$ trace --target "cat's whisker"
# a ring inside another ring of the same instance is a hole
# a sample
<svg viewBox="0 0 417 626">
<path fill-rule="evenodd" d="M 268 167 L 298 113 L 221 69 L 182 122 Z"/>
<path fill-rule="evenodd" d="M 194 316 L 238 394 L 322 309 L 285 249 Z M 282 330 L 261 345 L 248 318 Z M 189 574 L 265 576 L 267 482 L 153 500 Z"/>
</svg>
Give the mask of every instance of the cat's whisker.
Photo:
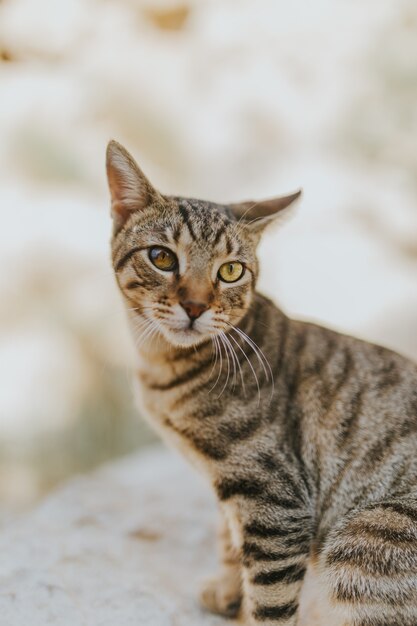
<svg viewBox="0 0 417 626">
<path fill-rule="evenodd" d="M 152 327 L 151 321 L 147 320 L 145 324 L 143 324 L 139 327 L 134 328 L 134 333 L 135 345 L 138 349 L 142 343 L 142 341 Z"/>
<path fill-rule="evenodd" d="M 232 328 L 232 330 L 235 330 L 242 338 L 252 349 L 255 353 L 263 369 L 265 374 L 266 380 L 271 382 L 271 399 L 273 395 L 275 388 L 275 384 L 273 372 L 270 364 L 267 358 L 261 349 L 245 332 L 240 329 L 229 323 L 228 323 Z M 269 370 L 267 372 L 266 366 Z"/>
<path fill-rule="evenodd" d="M 230 374 L 230 369 L 231 371 L 230 365 L 229 352 L 227 351 L 227 347 L 224 341 L 224 336 L 223 338 L 224 333 L 219 333 L 219 338 L 225 350 L 225 356 L 227 359 L 227 374 L 225 382 L 222 389 L 220 393 L 217 397 L 220 398 L 227 386 L 229 380 Z"/>
<path fill-rule="evenodd" d="M 271 402 L 274 396 L 275 390 L 275 384 L 274 375 L 269 361 L 261 349 L 250 338 L 246 336 L 247 337 L 243 337 L 250 345 L 257 356 L 259 361 L 262 365 L 265 375 L 266 381 L 271 383 L 271 388 L 269 400 L 269 404 Z M 265 363 L 267 367 L 269 372 L 269 377 L 264 367 L 263 363 Z"/>
<path fill-rule="evenodd" d="M 136 349 L 140 349 L 146 341 L 150 341 L 155 338 L 156 332 L 160 332 L 157 324 L 155 320 L 150 320 L 144 317 L 144 321 L 146 322 L 144 331 L 141 332 L 142 326 L 135 329 L 140 331 L 139 341 L 135 341 Z"/>
<path fill-rule="evenodd" d="M 237 327 L 231 325 L 233 330 L 234 330 L 251 346 L 257 357 L 264 371 L 266 379 L 269 380 L 269 376 L 273 376 L 271 368 L 263 352 L 257 345 L 244 331 Z M 269 374 L 265 366 L 264 361 L 268 364 Z"/>
<path fill-rule="evenodd" d="M 160 338 L 160 333 L 159 329 L 155 324 L 152 329 L 149 335 L 146 339 L 150 345 L 152 343 L 156 337 Z"/>
<path fill-rule="evenodd" d="M 242 384 L 243 392 L 244 396 L 246 396 L 246 390 L 244 381 L 243 374 L 240 362 L 235 349 L 231 343 L 230 344 L 229 336 L 228 338 L 225 334 L 225 338 L 229 344 L 233 352 L 234 357 L 234 361 L 237 365 L 238 371 L 239 371 Z M 231 336 L 230 334 L 230 339 L 235 339 Z"/>
<path fill-rule="evenodd" d="M 237 341 L 231 334 L 230 337 L 236 344 L 244 356 L 251 370 L 253 375 L 256 382 L 258 394 L 258 405 L 260 402 L 260 397 L 261 399 L 260 390 L 259 380 L 258 378 L 255 370 L 247 354 L 246 353 Z"/>
<path fill-rule="evenodd" d="M 162 325 L 160 320 L 164 318 L 160 318 L 154 320 L 158 330 L 158 334 L 157 336 L 158 344 L 157 342 L 158 347 L 159 347 L 162 336 L 163 338 L 163 333 L 161 329 L 162 329 Z"/>
<path fill-rule="evenodd" d="M 133 319 L 132 322 L 136 330 L 140 330 L 139 329 L 149 325 L 150 324 L 150 320 L 149 320 L 144 317 L 139 318 L 141 319 Z"/>
<path fill-rule="evenodd" d="M 230 361 L 230 375 L 229 380 L 231 380 L 232 390 L 235 388 L 236 384 L 236 367 L 233 353 L 231 349 L 231 345 L 229 341 L 227 340 L 226 333 L 223 338 L 225 343 L 226 351 L 227 349 L 228 358 Z M 231 378 L 232 374 L 232 364 L 233 366 L 233 378 Z M 230 359 L 229 357 L 230 354 Z"/>
<path fill-rule="evenodd" d="M 218 352 L 220 359 L 220 365 L 218 374 L 216 380 L 214 384 L 209 391 L 209 393 L 214 390 L 214 389 L 217 385 L 221 376 L 222 371 L 223 367 L 223 358 L 220 344 L 218 336 L 214 336 L 214 340 L 215 340 L 218 351 Z"/>
<path fill-rule="evenodd" d="M 233 372 L 232 389 L 234 389 L 237 383 L 237 379 L 238 369 L 237 369 L 235 361 L 237 357 L 232 345 L 228 338 L 226 334 L 225 334 L 224 338 L 227 346 L 228 346 L 229 353 L 230 351 L 233 368 Z"/>
<path fill-rule="evenodd" d="M 232 339 L 236 344 L 240 349 L 240 347 L 231 335 L 230 334 L 228 338 L 226 334 L 225 337 L 229 343 L 232 349 L 235 356 L 237 366 L 239 371 L 240 377 L 242 384 L 243 394 L 246 398 L 246 387 L 241 364 L 236 352 L 236 348 L 230 343 L 230 339 Z"/>
<path fill-rule="evenodd" d="M 225 352 L 225 357 L 227 357 L 227 355 L 224 347 L 224 343 L 222 338 L 219 334 L 218 337 L 220 349 L 220 353 L 222 357 L 221 367 L 222 366 L 223 368 L 223 349 Z M 222 394 L 223 392 L 225 387 L 223 387 L 221 393 L 216 397 L 219 398 Z M 222 373 L 222 369 L 221 372 L 219 373 Z"/>
<path fill-rule="evenodd" d="M 227 348 L 228 353 L 230 353 L 232 360 L 233 369 L 232 390 L 235 388 L 237 379 L 237 373 L 235 361 L 235 354 L 232 346 L 226 335 L 224 335 L 224 338 L 225 344 Z"/>
<path fill-rule="evenodd" d="M 226 333 L 225 332 L 224 338 L 230 348 L 230 350 L 232 357 L 234 369 L 234 376 L 233 385 L 234 387 L 237 383 L 237 379 L 239 370 L 241 371 L 240 367 L 240 363 L 235 350 L 234 347 L 230 341 L 230 340 Z"/>
<path fill-rule="evenodd" d="M 143 333 L 139 332 L 140 333 L 135 333 L 134 338 L 134 344 L 136 349 L 140 349 L 141 346 L 143 342 L 144 337 L 144 333 L 148 334 L 148 332 L 150 329 L 148 326 Z"/>
<path fill-rule="evenodd" d="M 216 337 L 214 336 L 211 337 L 212 346 L 214 347 L 215 351 L 215 355 L 214 362 L 211 369 L 208 379 L 209 380 L 210 380 L 212 376 L 216 366 L 218 358 L 218 351 Z"/>
<path fill-rule="evenodd" d="M 150 320 L 147 319 L 142 317 L 140 320 L 134 319 L 132 320 L 133 328 L 135 335 L 141 334 L 145 327 L 146 329 L 150 324 Z"/>
</svg>

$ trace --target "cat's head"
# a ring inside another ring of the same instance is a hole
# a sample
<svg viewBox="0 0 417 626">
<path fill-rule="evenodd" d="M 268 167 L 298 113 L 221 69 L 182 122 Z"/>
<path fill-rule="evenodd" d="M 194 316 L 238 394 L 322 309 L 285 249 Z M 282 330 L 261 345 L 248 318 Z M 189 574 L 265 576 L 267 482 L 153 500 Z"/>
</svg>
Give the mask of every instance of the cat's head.
<svg viewBox="0 0 417 626">
<path fill-rule="evenodd" d="M 266 201 L 224 205 L 198 200 L 166 196 L 155 190 L 127 151 L 115 141 L 110 141 L 107 151 L 107 172 L 110 191 L 113 222 L 112 253 L 114 269 L 131 318 L 139 336 L 145 340 L 159 333 L 171 344 L 184 347 L 196 345 L 228 330 L 242 319 L 250 307 L 258 272 L 256 250 L 262 230 L 284 209 L 300 196 L 299 191 L 291 195 Z"/>
</svg>

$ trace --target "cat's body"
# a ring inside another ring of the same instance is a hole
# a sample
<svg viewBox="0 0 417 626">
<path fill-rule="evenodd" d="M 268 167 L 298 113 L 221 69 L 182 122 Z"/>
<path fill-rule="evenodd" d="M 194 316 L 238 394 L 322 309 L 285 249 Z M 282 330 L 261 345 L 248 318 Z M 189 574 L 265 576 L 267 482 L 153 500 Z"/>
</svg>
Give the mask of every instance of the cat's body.
<svg viewBox="0 0 417 626">
<path fill-rule="evenodd" d="M 261 223 L 270 220 L 271 203 L 252 221 L 242 222 L 254 206 L 223 207 L 197 201 L 163 197 L 154 192 L 138 169 L 134 170 L 142 191 L 133 198 L 133 173 L 128 180 L 128 197 L 121 192 L 124 173 L 136 165 L 117 144 L 112 144 L 108 164 L 116 224 L 113 242 L 113 262 L 134 331 L 145 332 L 138 349 L 139 363 L 137 372 L 142 410 L 164 438 L 182 451 L 207 477 L 216 492 L 223 517 L 222 544 L 224 567 L 221 577 L 203 591 L 203 604 L 212 610 L 231 616 L 237 613 L 242 600 L 246 617 L 252 624 L 292 626 L 297 623 L 299 593 L 309 561 L 314 561 L 326 595 L 347 626 L 417 626 L 417 366 L 390 351 L 317 326 L 288 319 L 275 305 L 254 290 L 257 268 L 254 253 Z M 224 287 L 216 277 L 224 264 L 232 277 L 242 258 L 247 270 Z M 157 246 L 164 264 L 153 278 L 150 260 L 137 257 Z M 161 249 L 175 252 L 177 260 L 170 270 Z M 153 326 L 145 324 L 148 310 L 155 316 Z M 177 306 L 187 313 L 188 327 Z M 144 296 L 152 290 L 152 306 Z M 170 338 L 178 331 L 179 340 Z"/>
</svg>

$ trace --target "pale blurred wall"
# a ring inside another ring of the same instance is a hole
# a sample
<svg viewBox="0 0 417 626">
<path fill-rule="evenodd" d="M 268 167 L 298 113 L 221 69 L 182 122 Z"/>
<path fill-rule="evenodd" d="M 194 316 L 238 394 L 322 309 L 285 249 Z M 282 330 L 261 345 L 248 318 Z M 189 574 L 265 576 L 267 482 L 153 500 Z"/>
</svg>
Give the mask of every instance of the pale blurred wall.
<svg viewBox="0 0 417 626">
<path fill-rule="evenodd" d="M 134 414 L 129 383 L 130 344 L 110 269 L 108 247 L 110 225 L 103 159 L 106 141 L 114 136 L 131 150 L 153 182 L 164 191 L 222 201 L 269 196 L 302 187 L 305 195 L 293 219 L 263 241 L 261 287 L 293 315 L 317 320 L 417 356 L 417 5 L 414 0 L 344 1 L 145 0 L 0 0 L 0 302 L 0 503 L 0 514 L 29 502 L 58 480 L 147 441 L 150 437 Z"/>
</svg>

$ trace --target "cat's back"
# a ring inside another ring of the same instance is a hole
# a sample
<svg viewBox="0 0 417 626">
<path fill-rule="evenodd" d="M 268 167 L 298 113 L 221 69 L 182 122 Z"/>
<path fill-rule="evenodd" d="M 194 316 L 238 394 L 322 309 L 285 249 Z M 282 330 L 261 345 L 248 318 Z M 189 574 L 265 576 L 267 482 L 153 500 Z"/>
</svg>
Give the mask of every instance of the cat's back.
<svg viewBox="0 0 417 626">
<path fill-rule="evenodd" d="M 317 488 L 317 511 L 326 512 L 323 524 L 323 535 L 338 516 L 368 500 L 379 500 L 390 494 L 416 493 L 417 461 L 415 453 L 417 442 L 417 364 L 391 350 L 311 323 L 287 320 L 279 389 L 284 397 L 278 418 L 283 425 L 285 440 L 296 446 L 297 452 Z"/>
<path fill-rule="evenodd" d="M 342 339 L 346 344 L 346 349 L 353 355 L 354 375 L 357 379 L 356 386 L 360 391 L 363 404 L 362 411 L 369 423 L 369 430 L 376 426 L 374 435 L 382 434 L 387 445 L 396 440 L 407 446 L 407 440 L 414 440 L 413 446 L 417 439 L 417 364 L 409 359 L 385 347 L 350 337 Z"/>
<path fill-rule="evenodd" d="M 280 422 L 288 433 L 288 438 L 294 440 L 294 432 L 301 433 L 301 445 L 313 465 L 316 458 L 339 460 L 345 458 L 351 459 L 353 454 L 363 454 L 364 461 L 372 456 L 376 459 L 398 447 L 415 449 L 417 434 L 417 364 L 389 349 L 337 332 L 319 325 L 286 318 L 279 336 L 270 336 L 280 353 L 279 366 L 275 372 L 277 383 L 277 404 Z M 331 471 L 337 472 L 337 463 L 331 461 Z"/>
<path fill-rule="evenodd" d="M 299 381 L 293 381 L 295 385 L 318 379 L 329 403 L 333 394 L 337 395 L 342 391 L 344 386 L 354 386 L 373 396 L 375 402 L 379 398 L 385 405 L 393 403 L 393 408 L 409 405 L 410 410 L 414 412 L 417 419 L 417 364 L 409 359 L 388 348 L 347 335 L 313 323 L 290 320 L 289 325 L 288 351 L 287 358 L 290 368 L 295 362 Z"/>
</svg>

